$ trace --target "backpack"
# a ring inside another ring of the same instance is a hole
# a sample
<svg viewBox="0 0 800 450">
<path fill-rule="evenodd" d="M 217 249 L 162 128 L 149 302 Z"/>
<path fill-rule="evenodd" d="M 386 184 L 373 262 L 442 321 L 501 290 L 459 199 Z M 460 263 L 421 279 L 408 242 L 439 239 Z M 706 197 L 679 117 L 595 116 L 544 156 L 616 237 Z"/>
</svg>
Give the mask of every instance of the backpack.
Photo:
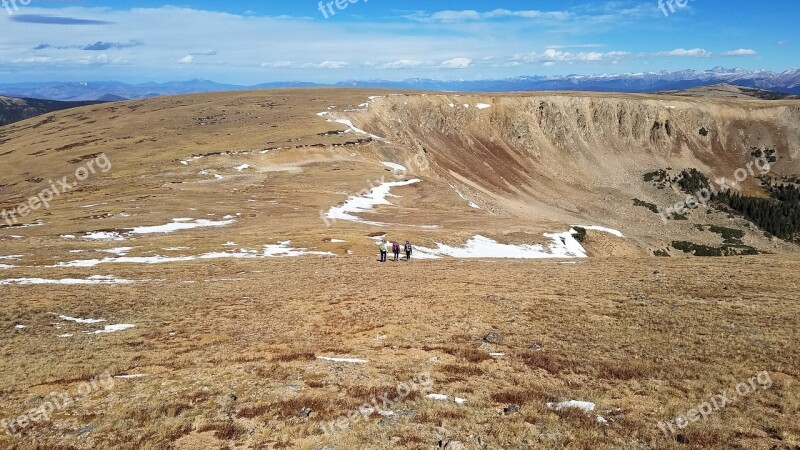
<svg viewBox="0 0 800 450">
<path fill-rule="evenodd" d="M 393 252 L 398 252 L 400 251 L 400 247 L 399 243 L 395 242 L 394 242 L 392 246 L 393 250 Z"/>
<path fill-rule="evenodd" d="M 410 252 L 412 251 L 412 247 L 410 243 L 406 243 L 408 244 L 405 244 L 405 250 L 406 252 Z"/>
</svg>

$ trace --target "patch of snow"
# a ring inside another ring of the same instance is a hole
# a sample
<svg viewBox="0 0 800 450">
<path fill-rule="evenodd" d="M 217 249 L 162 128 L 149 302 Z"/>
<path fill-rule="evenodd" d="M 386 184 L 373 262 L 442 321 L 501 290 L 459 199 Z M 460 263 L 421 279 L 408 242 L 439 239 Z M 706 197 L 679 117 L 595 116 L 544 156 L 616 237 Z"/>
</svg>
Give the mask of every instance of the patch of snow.
<svg viewBox="0 0 800 450">
<path fill-rule="evenodd" d="M 0 269 L 10 269 L 15 267 L 17 266 L 5 264 L 0 264 Z"/>
<path fill-rule="evenodd" d="M 588 257 L 585 250 L 579 242 L 573 237 L 577 233 L 573 228 L 568 231 L 563 233 L 545 233 L 544 236 L 549 238 L 553 241 L 550 245 L 551 257 L 566 258 L 584 258 Z"/>
<path fill-rule="evenodd" d="M 136 326 L 132 324 L 116 324 L 112 325 L 106 325 L 103 330 L 89 331 L 83 332 L 86 334 L 102 334 L 123 331 L 134 328 Z"/>
<path fill-rule="evenodd" d="M 224 177 L 218 174 L 213 175 L 215 176 L 215 179 L 220 180 L 224 178 Z"/>
<path fill-rule="evenodd" d="M 19 330 L 26 329 L 27 327 L 27 326 L 20 324 L 19 324 L 15 326 L 15 329 Z"/>
<path fill-rule="evenodd" d="M 579 227 L 588 230 L 598 231 L 607 233 L 611 234 L 620 238 L 624 238 L 624 237 L 623 233 L 617 230 L 599 226 L 577 226 Z"/>
<path fill-rule="evenodd" d="M 190 247 L 171 247 L 167 248 L 163 248 L 162 250 L 167 251 L 178 251 L 189 250 L 192 248 Z"/>
<path fill-rule="evenodd" d="M 73 337 L 73 334 L 63 334 L 58 336 L 60 338 L 69 338 Z"/>
<path fill-rule="evenodd" d="M 433 394 L 428 394 L 427 393 L 426 398 L 434 400 L 446 401 L 449 397 L 447 395 L 441 394 L 435 394 L 431 393 Z"/>
<path fill-rule="evenodd" d="M 454 399 L 456 404 L 462 405 L 466 403 L 468 399 L 456 397 Z"/>
<path fill-rule="evenodd" d="M 93 204 L 82 206 L 80 207 L 83 208 L 91 208 L 97 206 L 107 205 L 107 203 L 100 203 L 98 204 Z"/>
<path fill-rule="evenodd" d="M 145 257 L 109 257 L 101 259 L 79 260 L 68 262 L 61 262 L 52 267 L 94 267 L 101 264 L 118 263 L 141 264 L 157 264 L 179 262 L 187 262 L 199 260 L 224 259 L 248 259 L 278 257 L 297 257 L 309 255 L 326 256 L 336 256 L 334 253 L 311 251 L 304 248 L 290 248 L 291 240 L 276 244 L 266 244 L 260 254 L 257 250 L 243 249 L 237 252 L 212 252 L 194 256 L 182 256 L 170 257 L 158 255 Z"/>
<path fill-rule="evenodd" d="M 81 324 L 93 324 L 98 323 L 105 322 L 105 319 L 89 319 L 75 318 L 63 315 L 58 315 L 59 319 L 67 321 L 69 321 Z"/>
<path fill-rule="evenodd" d="M 171 233 L 177 231 L 197 228 L 210 227 L 220 227 L 230 225 L 236 222 L 235 220 L 214 221 L 206 219 L 197 219 L 192 222 L 180 221 L 180 219 L 175 219 L 172 223 L 163 225 L 139 227 L 131 229 L 131 234 Z"/>
<path fill-rule="evenodd" d="M 436 249 L 417 246 L 415 250 L 419 250 L 423 257 L 438 256 L 450 256 L 456 258 L 498 258 L 521 259 L 562 258 L 585 258 L 586 254 L 582 247 L 574 238 L 570 232 L 558 234 L 544 234 L 554 241 L 550 246 L 550 252 L 545 251 L 542 245 L 538 244 L 532 245 L 525 245 L 501 244 L 494 240 L 483 236 L 477 235 L 465 243 L 463 247 L 455 247 L 438 243 Z"/>
<path fill-rule="evenodd" d="M 92 276 L 87 279 L 75 279 L 71 278 L 61 279 L 24 278 L 0 280 L 0 285 L 29 285 L 48 284 L 71 285 L 86 285 L 109 284 L 133 284 L 135 281 L 121 279 L 111 276 L 106 277 L 102 276 Z M 80 266 L 70 266 L 73 267 L 82 267 Z"/>
<path fill-rule="evenodd" d="M 34 223 L 18 225 L 17 228 L 26 228 L 42 226 L 44 225 L 44 222 L 40 220 Z"/>
<path fill-rule="evenodd" d="M 124 375 L 117 375 L 113 376 L 113 378 L 120 379 L 133 379 L 142 378 L 148 376 L 147 374 L 126 374 Z"/>
<path fill-rule="evenodd" d="M 6 256 L 0 256 L 0 260 L 18 260 L 25 256 L 23 255 L 10 255 Z"/>
<path fill-rule="evenodd" d="M 478 103 L 476 106 L 476 108 L 480 110 L 487 109 L 491 107 L 491 105 L 483 103 Z"/>
<path fill-rule="evenodd" d="M 348 127 L 350 131 L 354 132 L 358 134 L 367 135 L 373 139 L 387 143 L 389 143 L 389 141 L 381 137 L 374 135 L 356 127 L 354 125 L 351 120 L 345 119 L 336 119 L 335 122 L 344 125 Z"/>
<path fill-rule="evenodd" d="M 346 243 L 347 241 L 339 239 L 331 239 L 330 243 Z"/>
<path fill-rule="evenodd" d="M 239 172 L 243 172 L 243 171 L 248 169 L 252 167 L 248 164 L 243 164 L 241 165 L 236 167 L 235 170 Z"/>
<path fill-rule="evenodd" d="M 504 357 L 505 355 L 505 353 L 489 353 L 489 356 L 494 357 Z"/>
<path fill-rule="evenodd" d="M 119 248 L 115 248 L 104 250 L 100 250 L 103 252 L 114 254 L 118 256 L 124 256 L 128 254 L 133 248 L 134 247 L 117 247 Z"/>
<path fill-rule="evenodd" d="M 352 214 L 368 212 L 374 207 L 380 205 L 393 205 L 386 199 L 390 194 L 391 188 L 412 185 L 422 181 L 418 179 L 412 179 L 412 180 L 396 182 L 386 182 L 372 189 L 369 193 L 362 196 L 352 196 L 342 205 L 333 207 L 327 212 L 326 217 L 331 219 L 365 223 L 376 226 L 386 226 L 387 224 L 379 222 L 375 222 L 363 220 Z"/>
<path fill-rule="evenodd" d="M 336 256 L 332 253 L 328 252 L 318 252 L 308 251 L 303 248 L 290 248 L 291 241 L 287 241 L 274 245 L 265 245 L 263 255 L 265 257 L 294 257 L 306 255 Z"/>
<path fill-rule="evenodd" d="M 390 162 L 382 162 L 383 165 L 387 167 L 393 169 L 391 170 L 406 172 L 407 170 L 405 167 L 399 164 L 394 163 Z"/>
<path fill-rule="evenodd" d="M 566 409 L 577 409 L 582 410 L 586 412 L 592 412 L 596 408 L 596 404 L 591 402 L 571 400 L 569 401 L 562 402 L 555 404 L 551 402 L 546 404 L 548 408 L 553 409 L 560 411 Z"/>
<path fill-rule="evenodd" d="M 188 165 L 189 163 L 203 158 L 203 156 L 195 156 L 191 158 L 190 158 L 187 160 L 182 160 L 181 163 L 183 165 Z"/>
<path fill-rule="evenodd" d="M 330 357 L 318 356 L 317 359 L 332 362 L 348 363 L 359 364 L 364 364 L 369 362 L 365 359 L 349 358 L 340 358 Z"/>
<path fill-rule="evenodd" d="M 89 240 L 110 241 L 123 241 L 125 238 L 116 232 L 91 232 L 84 234 L 83 239 Z"/>
</svg>

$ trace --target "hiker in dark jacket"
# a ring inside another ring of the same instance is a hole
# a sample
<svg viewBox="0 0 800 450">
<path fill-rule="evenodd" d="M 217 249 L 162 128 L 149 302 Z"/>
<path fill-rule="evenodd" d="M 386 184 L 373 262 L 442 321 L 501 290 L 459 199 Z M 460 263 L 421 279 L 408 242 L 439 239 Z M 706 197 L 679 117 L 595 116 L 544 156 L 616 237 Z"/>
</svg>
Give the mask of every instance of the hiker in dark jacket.
<svg viewBox="0 0 800 450">
<path fill-rule="evenodd" d="M 399 261 L 400 248 L 400 244 L 398 242 L 394 241 L 392 245 L 393 252 L 394 256 L 394 261 Z"/>
<path fill-rule="evenodd" d="M 410 241 L 406 241 L 405 246 L 406 260 L 409 261 L 410 261 L 412 255 L 413 249 L 411 243 L 410 245 Z"/>
</svg>

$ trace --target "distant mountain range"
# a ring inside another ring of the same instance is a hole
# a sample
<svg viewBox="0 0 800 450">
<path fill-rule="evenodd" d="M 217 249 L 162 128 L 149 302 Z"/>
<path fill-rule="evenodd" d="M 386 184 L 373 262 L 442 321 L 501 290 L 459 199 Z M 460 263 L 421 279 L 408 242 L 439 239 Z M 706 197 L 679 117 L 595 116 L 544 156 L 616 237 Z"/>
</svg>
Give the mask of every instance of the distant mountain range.
<svg viewBox="0 0 800 450">
<path fill-rule="evenodd" d="M 494 80 L 450 81 L 426 79 L 410 79 L 402 81 L 372 80 L 362 81 L 354 80 L 331 84 L 322 84 L 302 82 L 286 82 L 270 83 L 248 86 L 221 84 L 206 80 L 196 80 L 161 83 L 128 84 L 119 82 L 61 82 L 0 84 L 0 95 L 70 101 L 100 100 L 105 101 L 146 98 L 167 95 L 225 91 L 332 86 L 337 87 L 386 88 L 439 91 L 492 92 L 563 90 L 640 93 L 690 89 L 694 87 L 727 84 L 788 94 L 800 95 L 800 69 L 794 69 L 783 72 L 753 71 L 717 67 L 706 71 L 687 70 L 675 72 L 657 72 L 603 75 L 528 76 Z"/>
</svg>

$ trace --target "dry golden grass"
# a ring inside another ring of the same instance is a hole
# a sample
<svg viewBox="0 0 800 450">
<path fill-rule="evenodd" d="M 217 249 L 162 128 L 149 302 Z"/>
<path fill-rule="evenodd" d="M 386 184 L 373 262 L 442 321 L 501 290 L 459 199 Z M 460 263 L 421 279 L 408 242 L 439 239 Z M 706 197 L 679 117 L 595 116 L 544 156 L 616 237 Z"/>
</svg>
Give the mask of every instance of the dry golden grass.
<svg viewBox="0 0 800 450">
<path fill-rule="evenodd" d="M 25 437 L 0 436 L 0 446 L 19 448 L 197 448 L 323 448 L 432 448 L 441 440 L 457 440 L 472 448 L 640 448 L 681 449 L 722 448 L 791 449 L 800 444 L 797 331 L 800 306 L 794 293 L 800 284 L 794 259 L 757 257 L 726 259 L 599 259 L 568 266 L 546 261 L 416 261 L 394 275 L 414 289 L 373 291 L 373 281 L 385 275 L 385 267 L 359 258 L 240 261 L 220 268 L 194 263 L 154 267 L 117 266 L 107 272 L 135 280 L 157 280 L 130 286 L 6 287 L 0 323 L 4 324 L 1 417 L 12 417 L 36 406 L 38 394 L 75 390 L 77 384 L 103 372 L 148 374 L 143 378 L 115 380 L 114 386 L 75 403 L 49 421 L 27 428 Z M 666 439 L 657 423 L 685 413 L 712 394 L 728 390 L 762 370 L 769 370 L 775 385 L 757 392 Z M 94 337 L 79 334 L 93 326 L 65 323 L 57 330 L 49 312 L 137 324 L 134 330 Z M 326 436 L 321 426 L 343 418 L 366 403 L 397 412 L 384 418 L 375 411 Z M 598 404 L 595 414 L 547 409 L 546 403 L 581 399 Z M 400 396 L 397 386 L 428 372 L 433 385 Z M 314 356 L 367 358 L 367 364 L 331 363 Z M 185 282 L 204 269 L 203 290 Z M 300 278 L 314 276 L 315 283 L 286 283 L 287 273 Z M 481 341 L 488 331 L 497 331 L 503 338 L 490 344 Z M 424 398 L 428 392 L 449 395 L 449 402 Z M 79 437 L 72 432 L 90 424 L 95 428 Z M 502 413 L 509 404 L 519 406 L 519 413 Z M 57 339 L 62 332 L 75 332 L 74 339 Z M 609 419 L 609 425 L 597 424 L 596 413 Z M 26 323 L 27 330 L 12 330 L 16 322 Z M 467 398 L 465 405 L 454 404 L 452 397 Z"/>
</svg>

